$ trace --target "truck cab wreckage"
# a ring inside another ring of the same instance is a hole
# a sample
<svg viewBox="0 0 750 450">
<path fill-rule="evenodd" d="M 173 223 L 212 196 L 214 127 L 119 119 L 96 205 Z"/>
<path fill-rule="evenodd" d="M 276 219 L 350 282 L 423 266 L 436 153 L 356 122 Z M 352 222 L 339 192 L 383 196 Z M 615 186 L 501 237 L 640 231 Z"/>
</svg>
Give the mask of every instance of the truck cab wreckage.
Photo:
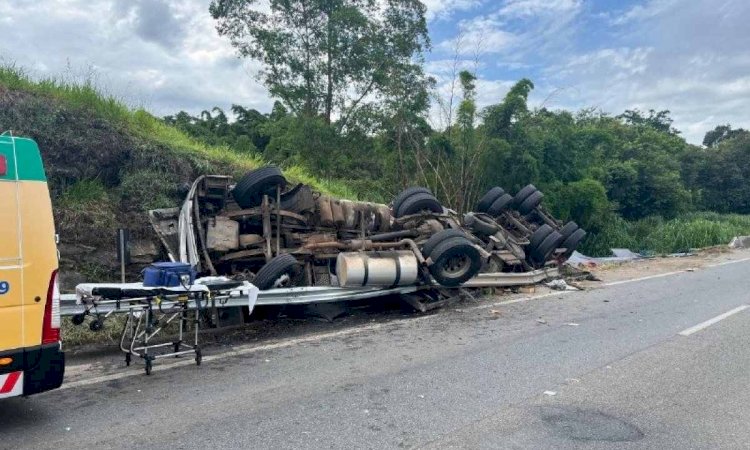
<svg viewBox="0 0 750 450">
<path fill-rule="evenodd" d="M 558 276 L 558 267 L 573 253 L 587 233 L 572 222 L 563 225 L 540 206 L 544 195 L 530 184 L 512 196 L 499 187 L 492 188 L 479 201 L 475 211 L 462 215 L 443 206 L 427 187 L 410 187 L 398 194 L 389 205 L 331 198 L 301 183 L 290 188 L 279 167 L 266 166 L 248 173 L 234 184 L 232 177 L 215 175 L 200 176 L 192 184 L 181 207 L 149 211 L 149 220 L 171 262 L 161 267 L 181 266 L 189 271 L 178 275 L 179 284 L 127 283 L 114 284 L 88 283 L 76 286 L 76 295 L 62 297 L 61 313 L 80 326 L 90 317 L 89 328 L 97 332 L 112 314 L 128 314 L 119 343 L 128 366 L 134 355 L 144 360 L 147 375 L 156 359 L 192 354 L 199 365 L 202 359 L 198 330 L 202 325 L 216 325 L 219 309 L 247 307 L 250 315 L 254 307 L 349 301 L 396 295 L 421 312 L 441 306 L 458 296 L 472 296 L 469 289 L 530 285 Z M 179 325 L 179 334 L 169 342 L 152 343 L 166 326 L 172 322 Z"/>
<path fill-rule="evenodd" d="M 290 189 L 280 170 L 274 166 L 266 166 L 249 173 L 235 184 L 227 176 L 202 176 L 193 183 L 182 207 L 149 211 L 150 221 L 171 260 L 187 262 L 201 273 L 214 276 L 220 275 L 251 282 L 261 290 L 299 286 L 380 287 L 422 285 L 455 288 L 473 280 L 471 285 L 478 286 L 477 276 L 481 274 L 519 274 L 555 266 L 569 257 L 586 234 L 573 222 L 563 225 L 540 206 L 544 195 L 531 184 L 512 196 L 499 187 L 492 188 L 478 203 L 477 211 L 463 215 L 442 206 L 427 188 L 411 187 L 398 194 L 390 205 L 336 199 L 314 191 L 302 183 Z"/>
</svg>

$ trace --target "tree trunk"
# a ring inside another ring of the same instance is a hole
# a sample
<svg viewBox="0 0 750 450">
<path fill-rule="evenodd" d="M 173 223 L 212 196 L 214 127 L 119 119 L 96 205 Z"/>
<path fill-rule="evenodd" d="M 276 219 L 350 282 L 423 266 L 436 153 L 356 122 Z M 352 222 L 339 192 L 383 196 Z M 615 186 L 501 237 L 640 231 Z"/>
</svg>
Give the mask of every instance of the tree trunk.
<svg viewBox="0 0 750 450">
<path fill-rule="evenodd" d="M 327 87 L 325 103 L 325 115 L 326 123 L 330 125 L 331 124 L 331 120 L 333 105 L 333 85 L 332 62 L 332 44 L 333 26 L 331 23 L 331 14 L 329 10 L 328 14 L 327 27 L 327 65 L 326 69 L 327 81 Z"/>
</svg>

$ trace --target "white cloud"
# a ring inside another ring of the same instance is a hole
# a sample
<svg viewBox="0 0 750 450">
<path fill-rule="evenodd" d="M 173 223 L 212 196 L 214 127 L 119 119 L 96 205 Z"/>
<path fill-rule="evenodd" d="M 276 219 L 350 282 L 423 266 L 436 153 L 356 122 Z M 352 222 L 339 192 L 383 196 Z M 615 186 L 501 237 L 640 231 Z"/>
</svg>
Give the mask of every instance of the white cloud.
<svg viewBox="0 0 750 450">
<path fill-rule="evenodd" d="M 471 10 L 482 5 L 483 0 L 423 0 L 423 2 L 427 8 L 427 16 L 428 20 L 444 20 L 449 19 L 454 12 Z"/>
<path fill-rule="evenodd" d="M 567 12 L 576 11 L 580 9 L 582 5 L 582 0 L 507 0 L 498 12 L 499 15 L 513 17 L 525 17 L 552 14 L 557 14 L 561 12 Z"/>
<path fill-rule="evenodd" d="M 440 42 L 436 48 L 443 52 L 454 52 L 458 46 L 463 50 L 459 54 L 467 55 L 480 53 L 491 54 L 506 54 L 505 63 L 517 66 L 527 66 L 521 60 L 530 52 L 558 52 L 567 45 L 571 37 L 572 29 L 571 25 L 579 15 L 582 9 L 582 0 L 505 0 L 500 7 L 469 19 L 463 20 L 458 24 L 458 34 L 454 37 Z"/>
<path fill-rule="evenodd" d="M 480 16 L 469 20 L 461 21 L 458 26 L 459 30 L 457 36 L 451 39 L 446 40 L 438 44 L 437 48 L 446 53 L 464 55 L 476 55 L 502 53 L 508 50 L 517 42 L 517 38 L 514 34 L 502 29 L 503 24 L 499 21 L 485 16 Z"/>
<path fill-rule="evenodd" d="M 644 3 L 635 5 L 628 10 L 621 14 L 619 14 L 612 18 L 612 24 L 619 25 L 652 19 L 666 12 L 671 8 L 676 5 L 677 0 L 649 0 Z"/>
<path fill-rule="evenodd" d="M 272 102 L 267 91 L 253 76 L 261 66 L 256 61 L 239 61 L 228 41 L 218 36 L 208 10 L 209 0 L 5 0 L 0 3 L 0 15 L 18 26 L 0 42 L 0 54 L 5 62 L 12 62 L 31 69 L 36 77 L 93 77 L 105 91 L 135 106 L 143 106 L 157 114 L 171 114 L 181 109 L 196 112 L 218 105 L 226 109 L 234 102 L 263 111 L 271 110 Z"/>
</svg>

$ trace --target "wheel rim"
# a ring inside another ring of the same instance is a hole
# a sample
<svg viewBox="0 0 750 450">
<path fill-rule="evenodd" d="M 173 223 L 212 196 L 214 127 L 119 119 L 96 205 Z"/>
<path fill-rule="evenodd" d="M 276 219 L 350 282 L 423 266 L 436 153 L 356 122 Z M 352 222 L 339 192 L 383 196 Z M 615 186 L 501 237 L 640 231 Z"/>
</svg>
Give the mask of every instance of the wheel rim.
<svg viewBox="0 0 750 450">
<path fill-rule="evenodd" d="M 292 279 L 289 273 L 284 273 L 286 274 L 283 274 L 275 280 L 272 287 L 275 288 L 284 288 L 291 287 L 292 283 Z"/>
<path fill-rule="evenodd" d="M 469 270 L 471 266 L 471 259 L 464 253 L 451 256 L 444 261 L 441 267 L 443 272 L 448 276 L 452 278 L 458 278 L 466 274 Z"/>
</svg>

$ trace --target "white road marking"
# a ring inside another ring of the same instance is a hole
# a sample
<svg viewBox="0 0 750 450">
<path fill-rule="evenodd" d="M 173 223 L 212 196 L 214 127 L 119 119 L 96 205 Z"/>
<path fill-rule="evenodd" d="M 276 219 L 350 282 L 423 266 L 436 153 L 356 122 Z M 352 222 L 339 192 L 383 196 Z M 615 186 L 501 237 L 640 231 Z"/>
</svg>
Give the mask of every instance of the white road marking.
<svg viewBox="0 0 750 450">
<path fill-rule="evenodd" d="M 574 292 L 582 292 L 580 291 L 553 291 L 547 293 L 528 297 L 524 297 L 487 304 L 478 305 L 467 309 L 468 310 L 486 309 L 494 307 L 520 303 L 532 300 L 540 299 L 554 296 L 559 295 L 563 295 L 568 294 Z"/>
<path fill-rule="evenodd" d="M 659 274 L 637 278 L 617 281 L 614 282 L 604 283 L 603 286 L 612 286 L 630 283 L 635 282 L 648 280 L 652 279 L 665 277 L 679 274 L 687 272 L 684 270 L 679 270 L 681 271 L 676 271 Z"/>
<path fill-rule="evenodd" d="M 734 260 L 725 261 L 723 262 L 706 266 L 708 267 L 718 267 L 733 264 L 745 262 L 750 261 L 750 258 L 742 258 L 744 259 Z"/>
<path fill-rule="evenodd" d="M 414 322 L 431 319 L 440 316 L 434 315 L 424 316 L 369 325 L 327 333 L 323 333 L 261 345 L 250 344 L 236 347 L 232 350 L 226 351 L 215 355 L 203 356 L 203 362 L 209 362 L 233 357 L 320 341 L 327 339 L 345 336 L 350 336 L 370 331 L 374 331 L 401 322 Z M 65 383 L 60 389 L 67 389 L 122 379 L 134 376 L 145 376 L 141 366 L 137 365 L 119 373 Z M 469 311 L 474 310 L 491 308 L 551 297 L 564 295 L 579 291 L 552 291 L 547 293 L 475 306 L 464 309 Z M 192 358 L 172 363 L 155 365 L 152 372 L 159 372 L 195 364 Z M 662 274 L 602 284 L 602 286 L 611 286 L 680 274 L 686 271 L 677 271 Z M 65 367 L 69 373 L 81 373 L 89 370 L 92 366 L 85 364 L 83 365 Z M 725 265 L 750 261 L 750 257 L 738 260 L 727 261 L 706 267 L 716 267 Z M 748 305 L 741 308 L 748 309 Z"/>
<path fill-rule="evenodd" d="M 676 275 L 684 273 L 688 273 L 695 272 L 698 268 L 686 268 L 686 269 L 658 274 L 643 277 L 611 282 L 602 284 L 602 286 L 612 286 L 653 279 Z M 706 268 L 712 268 L 750 261 L 750 258 L 742 258 L 744 259 L 726 261 L 719 263 L 703 266 Z"/>
<path fill-rule="evenodd" d="M 687 329 L 680 332 L 679 335 L 684 336 L 689 336 L 695 333 L 705 329 L 714 324 L 731 316 L 750 308 L 750 306 L 746 305 L 742 305 L 727 312 Z"/>
<path fill-rule="evenodd" d="M 203 356 L 202 362 L 208 362 L 265 351 L 285 348 L 308 343 L 316 342 L 337 337 L 350 336 L 370 331 L 375 331 L 402 322 L 413 323 L 438 317 L 438 314 L 399 320 L 369 325 L 326 333 L 320 333 L 304 337 L 285 340 L 262 345 L 249 344 L 242 346 L 238 346 L 231 350 L 225 351 L 219 354 Z M 136 365 L 119 373 L 64 383 L 60 389 L 67 389 L 122 379 L 134 376 L 145 376 L 140 365 Z M 547 293 L 535 296 L 525 297 L 483 305 L 478 305 L 464 310 L 476 310 L 524 302 L 532 300 L 571 293 L 577 291 L 561 291 Z M 192 358 L 172 363 L 163 363 L 154 365 L 152 372 L 158 372 L 195 364 Z M 76 374 L 87 371 L 92 368 L 90 364 L 66 367 L 66 372 Z"/>
</svg>

